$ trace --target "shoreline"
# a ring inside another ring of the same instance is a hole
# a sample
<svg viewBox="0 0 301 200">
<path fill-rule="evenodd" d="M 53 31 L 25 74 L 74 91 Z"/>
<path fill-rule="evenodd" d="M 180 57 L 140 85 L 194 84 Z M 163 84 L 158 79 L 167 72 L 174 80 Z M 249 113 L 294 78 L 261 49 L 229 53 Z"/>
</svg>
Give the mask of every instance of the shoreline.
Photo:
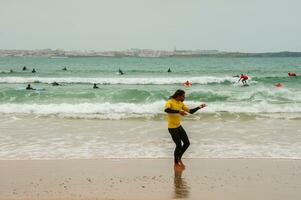
<svg viewBox="0 0 301 200">
<path fill-rule="evenodd" d="M 236 200 L 241 199 L 249 200 L 258 199 L 266 200 L 271 199 L 275 200 L 285 199 L 296 200 L 301 198 L 301 164 L 301 160 L 265 159 L 184 159 L 187 168 L 182 172 L 174 172 L 172 159 L 144 159 L 87 159 L 65 160 L 0 160 L 0 200 L 22 199 L 27 200 L 49 200 L 60 199 L 64 200 L 93 199 L 214 199 Z"/>
<path fill-rule="evenodd" d="M 0 155 L 0 160 L 50 160 L 57 159 L 61 160 L 68 159 L 122 158 L 120 159 L 133 158 L 137 159 L 142 158 L 170 158 L 172 157 L 175 146 L 166 127 L 166 121 L 142 120 L 86 120 L 51 118 L 8 118 L 0 115 L 0 144 L 1 148 Z M 202 120 L 191 121 L 183 120 L 183 126 L 187 132 L 191 145 L 185 154 L 185 158 L 237 158 L 241 159 L 258 158 L 268 159 L 271 158 L 282 158 L 297 159 L 301 157 L 301 148 L 300 144 L 301 138 L 300 120 L 287 120 L 273 119 L 271 120 L 249 120 L 245 121 L 227 120 L 224 121 Z"/>
<path fill-rule="evenodd" d="M 13 161 L 17 161 L 15 162 L 22 161 L 51 161 L 49 162 L 58 161 L 85 161 L 90 160 L 94 161 L 101 160 L 116 160 L 114 161 L 125 160 L 166 160 L 173 159 L 173 157 L 123 157 L 118 158 L 116 157 L 103 157 L 101 158 L 65 158 L 45 159 L 1 159 L 0 157 L 0 162 L 4 162 L 9 161 L 7 162 Z M 301 157 L 299 158 L 290 158 L 282 157 L 284 158 L 264 157 L 244 157 L 246 158 L 240 157 L 196 157 L 198 158 L 186 157 L 184 156 L 186 160 L 277 160 L 282 161 L 280 160 L 287 161 L 301 161 Z"/>
</svg>

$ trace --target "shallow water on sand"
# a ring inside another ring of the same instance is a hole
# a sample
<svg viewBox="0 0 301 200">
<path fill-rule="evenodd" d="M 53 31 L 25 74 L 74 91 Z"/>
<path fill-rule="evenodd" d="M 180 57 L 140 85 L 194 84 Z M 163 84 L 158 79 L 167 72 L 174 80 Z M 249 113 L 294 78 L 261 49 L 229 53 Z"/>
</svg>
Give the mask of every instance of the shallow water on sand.
<svg viewBox="0 0 301 200">
<path fill-rule="evenodd" d="M 23 116 L 1 115 L 0 120 L 0 159 L 73 159 L 78 158 L 82 159 L 91 158 L 171 158 L 173 154 L 174 144 L 167 130 L 165 121 L 161 120 L 114 120 L 70 119 L 54 117 L 47 117 Z M 183 125 L 187 132 L 190 139 L 191 144 L 184 157 L 193 158 L 280 158 L 301 159 L 301 137 L 300 120 L 272 119 L 260 119 L 242 120 L 230 119 L 226 120 L 214 119 L 206 120 L 184 120 Z"/>
</svg>

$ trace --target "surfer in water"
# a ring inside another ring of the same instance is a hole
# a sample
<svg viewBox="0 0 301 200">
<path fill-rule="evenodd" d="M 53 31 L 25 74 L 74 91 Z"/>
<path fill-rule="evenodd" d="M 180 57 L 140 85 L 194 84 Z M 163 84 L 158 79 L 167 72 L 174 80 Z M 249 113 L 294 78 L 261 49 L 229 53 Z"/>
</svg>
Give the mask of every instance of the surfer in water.
<svg viewBox="0 0 301 200">
<path fill-rule="evenodd" d="M 22 69 L 24 71 L 28 70 L 27 69 L 25 65 Z"/>
<path fill-rule="evenodd" d="M 243 74 L 242 73 L 238 81 L 239 83 L 241 79 L 243 84 L 243 85 L 247 85 L 247 82 L 246 81 L 248 80 L 248 76 Z"/>
<path fill-rule="evenodd" d="M 26 88 L 26 90 L 35 90 L 34 87 L 33 89 L 29 83 Z"/>
<path fill-rule="evenodd" d="M 296 76 L 296 73 L 292 72 L 288 72 L 288 76 L 291 77 L 292 76 Z"/>
<path fill-rule="evenodd" d="M 94 83 L 93 88 L 94 89 L 98 89 L 99 87 L 95 84 L 97 83 Z"/>
<path fill-rule="evenodd" d="M 186 87 L 191 87 L 192 85 L 192 83 L 187 80 L 187 81 L 182 84 Z"/>
<path fill-rule="evenodd" d="M 123 75 L 124 73 L 119 67 L 119 72 L 118 70 L 119 75 Z"/>
<path fill-rule="evenodd" d="M 169 68 L 167 72 L 169 73 L 172 72 L 170 68 Z"/>
<path fill-rule="evenodd" d="M 55 82 L 50 83 L 53 85 L 51 86 L 62 86 L 60 84 L 55 81 Z"/>
<path fill-rule="evenodd" d="M 36 73 L 35 67 L 34 69 L 33 67 L 32 73 Z"/>
<path fill-rule="evenodd" d="M 188 137 L 185 131 L 181 125 L 181 116 L 183 116 L 187 115 L 187 113 L 193 114 L 194 113 L 200 109 L 206 107 L 206 104 L 202 104 L 196 108 L 190 109 L 183 102 L 185 99 L 185 91 L 181 90 L 177 90 L 167 101 L 165 105 L 165 111 L 167 114 L 168 126 L 168 130 L 173 140 L 176 145 L 176 147 L 174 151 L 174 165 L 175 169 L 184 169 L 185 167 L 181 159 L 184 153 L 189 146 L 190 144 Z M 183 141 L 183 146 L 182 144 Z"/>
</svg>

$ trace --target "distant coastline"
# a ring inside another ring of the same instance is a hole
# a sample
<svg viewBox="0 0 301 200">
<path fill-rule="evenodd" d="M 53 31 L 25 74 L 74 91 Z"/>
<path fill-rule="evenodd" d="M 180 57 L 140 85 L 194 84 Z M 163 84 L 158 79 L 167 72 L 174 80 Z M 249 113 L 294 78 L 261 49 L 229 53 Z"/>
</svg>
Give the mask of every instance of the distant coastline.
<svg viewBox="0 0 301 200">
<path fill-rule="evenodd" d="M 167 51 L 163 50 L 141 49 L 132 49 L 121 51 L 92 51 L 94 50 L 86 51 L 79 51 L 71 50 L 71 51 L 60 49 L 48 49 L 26 50 L 0 50 L 0 57 L 5 57 L 9 56 L 14 57 L 47 57 L 56 58 L 79 57 L 301 57 L 301 52 L 291 52 L 287 51 L 277 52 L 252 53 L 236 52 L 229 52 L 214 50 L 181 50 Z"/>
</svg>

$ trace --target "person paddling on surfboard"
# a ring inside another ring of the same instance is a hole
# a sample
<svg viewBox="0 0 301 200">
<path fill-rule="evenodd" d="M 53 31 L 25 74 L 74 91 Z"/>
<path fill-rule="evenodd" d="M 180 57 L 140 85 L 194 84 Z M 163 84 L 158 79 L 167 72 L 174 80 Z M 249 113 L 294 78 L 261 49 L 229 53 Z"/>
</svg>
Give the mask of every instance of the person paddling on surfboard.
<svg viewBox="0 0 301 200">
<path fill-rule="evenodd" d="M 238 81 L 239 83 L 241 79 L 243 84 L 243 85 L 247 85 L 247 82 L 246 81 L 248 80 L 248 76 L 243 74 L 241 74 L 240 79 Z"/>
<path fill-rule="evenodd" d="M 185 131 L 181 125 L 181 116 L 183 116 L 187 115 L 187 113 L 193 114 L 194 113 L 200 109 L 206 107 L 206 104 L 202 104 L 192 109 L 189 109 L 183 102 L 185 99 L 185 91 L 181 90 L 177 90 L 167 101 L 165 105 L 165 110 L 163 110 L 167 113 L 168 129 L 168 130 L 173 140 L 176 145 L 176 147 L 174 151 L 174 165 L 175 169 L 184 169 L 185 167 L 181 159 L 184 153 L 189 146 L 190 144 L 188 137 Z M 183 146 L 182 144 L 183 141 Z"/>
<path fill-rule="evenodd" d="M 55 82 L 50 83 L 53 85 L 51 86 L 62 86 L 60 84 L 55 81 Z"/>
<path fill-rule="evenodd" d="M 292 72 L 288 72 L 288 76 L 292 77 L 290 76 L 296 76 L 296 73 Z"/>
</svg>

